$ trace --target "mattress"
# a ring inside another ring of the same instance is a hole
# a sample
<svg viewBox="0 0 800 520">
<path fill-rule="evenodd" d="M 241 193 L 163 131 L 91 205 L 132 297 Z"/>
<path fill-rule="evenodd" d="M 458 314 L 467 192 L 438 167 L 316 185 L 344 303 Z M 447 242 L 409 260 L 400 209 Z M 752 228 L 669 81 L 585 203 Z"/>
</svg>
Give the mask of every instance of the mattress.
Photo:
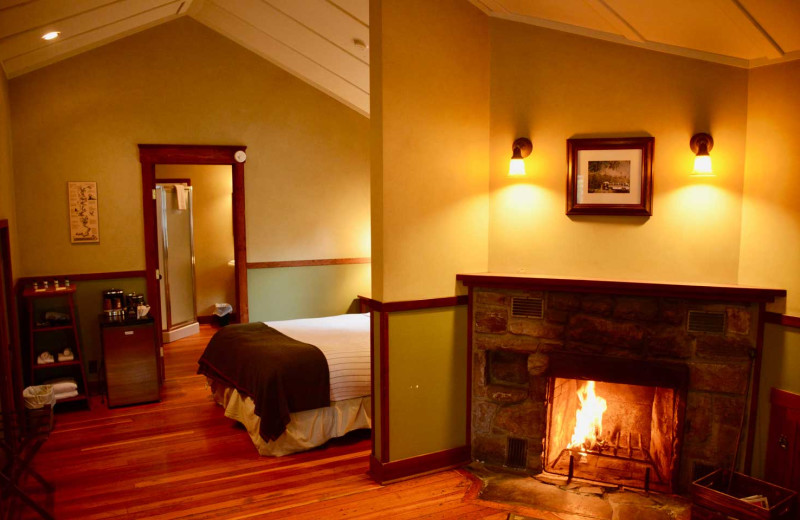
<svg viewBox="0 0 800 520">
<path fill-rule="evenodd" d="M 364 314 L 349 314 L 327 317 L 265 322 L 269 326 L 296 340 L 313 345 L 320 349 L 327 360 L 330 374 L 330 401 L 341 401 L 358 397 L 369 396 L 371 391 L 370 380 L 370 322 L 369 313 Z"/>
</svg>

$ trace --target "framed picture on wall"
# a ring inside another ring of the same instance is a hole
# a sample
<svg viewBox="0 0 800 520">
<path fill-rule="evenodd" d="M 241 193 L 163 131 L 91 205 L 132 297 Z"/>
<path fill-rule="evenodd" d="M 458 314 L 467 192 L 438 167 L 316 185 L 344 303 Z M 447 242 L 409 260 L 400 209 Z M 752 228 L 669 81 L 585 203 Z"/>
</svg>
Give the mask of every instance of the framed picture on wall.
<svg viewBox="0 0 800 520">
<path fill-rule="evenodd" d="M 614 138 L 567 139 L 568 166 L 566 215 L 613 215 L 652 216 L 652 202 L 653 186 L 652 167 L 654 144 L 654 137 Z"/>
<path fill-rule="evenodd" d="M 69 223 L 71 243 L 75 244 L 99 242 L 99 227 L 98 208 L 97 187 L 96 182 L 83 181 L 79 182 L 68 182 Z"/>
</svg>

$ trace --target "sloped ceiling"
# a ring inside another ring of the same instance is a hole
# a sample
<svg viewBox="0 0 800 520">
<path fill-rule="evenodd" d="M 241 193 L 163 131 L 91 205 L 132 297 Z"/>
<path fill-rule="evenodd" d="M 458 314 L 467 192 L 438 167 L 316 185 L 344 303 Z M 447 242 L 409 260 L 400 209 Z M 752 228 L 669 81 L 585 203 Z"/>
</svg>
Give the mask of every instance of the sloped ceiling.
<svg viewBox="0 0 800 520">
<path fill-rule="evenodd" d="M 780 61 L 800 58 L 800 1 L 795 0 L 491 0 L 469 0 L 475 5 L 491 16 L 646 48 L 746 68 L 758 66 Z"/>
<path fill-rule="evenodd" d="M 369 110 L 369 0 L 0 0 L 0 63 L 8 79 L 181 16 L 190 16 L 368 116 Z M 466 0 L 492 16 L 670 53 L 747 68 L 800 57 L 800 0 Z M 48 31 L 61 31 L 60 38 L 50 41 L 40 39 Z"/>
</svg>

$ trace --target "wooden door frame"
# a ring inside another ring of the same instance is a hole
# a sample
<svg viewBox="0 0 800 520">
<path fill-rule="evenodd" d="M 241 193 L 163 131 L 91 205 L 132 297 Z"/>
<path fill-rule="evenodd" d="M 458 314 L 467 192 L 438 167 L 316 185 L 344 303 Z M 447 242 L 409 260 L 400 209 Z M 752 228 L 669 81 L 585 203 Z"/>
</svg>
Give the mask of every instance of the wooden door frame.
<svg viewBox="0 0 800 520">
<path fill-rule="evenodd" d="M 155 320 L 159 347 L 161 343 L 161 306 L 159 286 L 156 276 L 158 261 L 156 202 L 153 197 L 156 182 L 155 170 L 156 164 L 215 165 L 228 165 L 232 167 L 232 180 L 233 194 L 232 209 L 235 270 L 235 309 L 239 321 L 246 324 L 249 320 L 247 285 L 245 211 L 244 178 L 244 162 L 238 162 L 235 158 L 236 152 L 245 151 L 247 146 L 209 145 L 184 145 L 138 144 L 142 173 L 142 200 L 146 265 L 146 280 L 152 314 Z"/>
<path fill-rule="evenodd" d="M 8 372 L 2 375 L 8 378 L 8 383 L 0 386 L 0 398 L 4 412 L 12 414 L 23 410 L 22 391 L 23 383 L 20 340 L 15 296 L 13 287 L 14 283 L 11 261 L 10 231 L 7 219 L 0 219 L 0 252 L 3 268 L 0 274 L 2 278 L 3 292 L 0 296 L 0 321 L 4 320 L 1 315 L 5 314 L 8 322 L 0 325 L 0 330 L 6 328 L 10 345 L 1 345 L 0 358 L 0 369 Z M 13 434 L 14 420 L 8 420 L 9 416 L 5 415 L 7 420 L 3 420 L 4 435 L 8 442 L 15 446 L 16 439 Z M 13 356 L 9 353 L 8 346 L 14 349 Z"/>
</svg>

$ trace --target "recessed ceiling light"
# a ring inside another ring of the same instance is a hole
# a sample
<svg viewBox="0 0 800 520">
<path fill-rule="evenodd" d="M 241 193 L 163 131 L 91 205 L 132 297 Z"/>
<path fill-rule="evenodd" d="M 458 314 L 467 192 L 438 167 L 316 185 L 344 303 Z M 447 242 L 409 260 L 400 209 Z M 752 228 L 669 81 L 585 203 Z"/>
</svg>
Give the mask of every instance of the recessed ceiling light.
<svg viewBox="0 0 800 520">
<path fill-rule="evenodd" d="M 60 32 L 58 31 L 52 31 L 42 35 L 42 39 L 47 40 L 47 41 L 52 40 L 60 36 Z"/>
</svg>

